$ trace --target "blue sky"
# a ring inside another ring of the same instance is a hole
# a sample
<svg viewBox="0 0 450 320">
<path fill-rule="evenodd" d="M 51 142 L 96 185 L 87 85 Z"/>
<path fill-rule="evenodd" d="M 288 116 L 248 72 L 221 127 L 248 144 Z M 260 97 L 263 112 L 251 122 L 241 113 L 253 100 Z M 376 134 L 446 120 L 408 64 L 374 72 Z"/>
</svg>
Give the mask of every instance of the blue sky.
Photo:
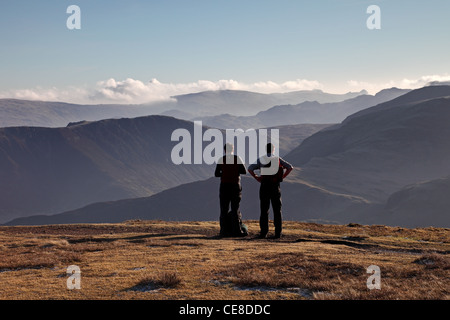
<svg viewBox="0 0 450 320">
<path fill-rule="evenodd" d="M 76 93 L 91 97 L 103 89 L 115 87 L 112 95 L 103 94 L 102 98 L 121 99 L 116 95 L 121 90 L 137 95 L 144 93 L 144 100 L 155 94 L 162 95 L 179 91 L 219 87 L 230 88 L 257 89 L 256 83 L 271 84 L 272 91 L 280 90 L 317 88 L 330 92 L 356 91 L 365 88 L 372 92 L 388 85 L 407 86 L 419 85 L 429 80 L 447 80 L 450 74 L 450 42 L 448 36 L 450 29 L 450 0 L 412 1 L 403 0 L 387 1 L 327 0 L 306 1 L 296 0 L 130 0 L 126 1 L 102 0 L 15 0 L 3 1 L 0 13 L 0 42 L 2 46 L 0 64 L 0 96 L 38 97 L 70 100 Z M 370 30 L 366 27 L 367 7 L 374 4 L 381 8 L 381 30 Z M 74 4 L 81 8 L 81 30 L 67 30 L 67 7 Z M 159 87 L 148 92 L 148 83 L 153 80 Z"/>
</svg>

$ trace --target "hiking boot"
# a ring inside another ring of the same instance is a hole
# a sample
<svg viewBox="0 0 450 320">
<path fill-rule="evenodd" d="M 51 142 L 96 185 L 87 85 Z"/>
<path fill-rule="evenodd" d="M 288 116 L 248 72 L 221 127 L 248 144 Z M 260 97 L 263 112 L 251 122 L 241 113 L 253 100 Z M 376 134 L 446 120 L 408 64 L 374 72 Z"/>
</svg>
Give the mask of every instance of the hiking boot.
<svg viewBox="0 0 450 320">
<path fill-rule="evenodd" d="M 224 232 L 220 232 L 218 236 L 220 238 L 230 237 L 228 236 L 230 235 Z"/>
</svg>

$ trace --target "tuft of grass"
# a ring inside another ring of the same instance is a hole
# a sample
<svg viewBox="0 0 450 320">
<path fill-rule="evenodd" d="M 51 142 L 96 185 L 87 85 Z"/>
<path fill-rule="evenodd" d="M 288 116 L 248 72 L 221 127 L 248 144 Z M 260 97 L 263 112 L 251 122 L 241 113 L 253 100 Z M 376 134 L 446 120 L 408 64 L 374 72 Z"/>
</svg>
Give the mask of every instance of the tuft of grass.
<svg viewBox="0 0 450 320">
<path fill-rule="evenodd" d="M 222 274 L 228 277 L 235 285 L 242 286 L 264 286 L 281 288 L 298 287 L 315 291 L 331 290 L 341 285 L 342 281 L 362 275 L 365 276 L 365 269 L 360 266 L 344 262 L 337 260 L 332 262 L 328 261 L 322 261 L 316 258 L 306 257 L 300 253 L 286 253 L 282 254 L 261 255 L 257 262 L 256 261 L 238 264 L 226 270 L 222 270 Z"/>
<path fill-rule="evenodd" d="M 173 288 L 177 287 L 182 283 L 182 279 L 179 277 L 178 273 L 172 272 L 166 272 L 161 275 L 160 279 L 155 282 L 158 285 L 165 288 Z"/>
<path fill-rule="evenodd" d="M 66 248 L 70 246 L 69 242 L 65 239 L 60 239 L 56 240 L 51 240 L 47 241 L 43 244 L 41 246 L 43 249 L 56 247 L 57 248 Z"/>
<path fill-rule="evenodd" d="M 161 288 L 176 288 L 180 286 L 182 282 L 182 280 L 179 275 L 175 272 L 164 272 L 157 276 L 149 276 L 145 277 L 138 282 L 132 289 L 135 290 L 142 291 L 155 290 Z"/>
<path fill-rule="evenodd" d="M 449 270 L 450 268 L 450 259 L 441 255 L 433 253 L 429 254 L 426 254 L 415 260 L 412 262 L 420 265 L 424 265 L 426 269 L 435 269 L 437 268 L 443 270 Z"/>
<path fill-rule="evenodd" d="M 32 269 L 47 268 L 51 268 L 61 264 L 68 264 L 82 261 L 81 260 L 81 254 L 71 251 L 66 251 L 64 252 L 55 253 L 35 252 L 30 252 L 27 254 L 14 255 L 2 256 L 0 259 L 0 271 L 11 270 Z"/>
</svg>

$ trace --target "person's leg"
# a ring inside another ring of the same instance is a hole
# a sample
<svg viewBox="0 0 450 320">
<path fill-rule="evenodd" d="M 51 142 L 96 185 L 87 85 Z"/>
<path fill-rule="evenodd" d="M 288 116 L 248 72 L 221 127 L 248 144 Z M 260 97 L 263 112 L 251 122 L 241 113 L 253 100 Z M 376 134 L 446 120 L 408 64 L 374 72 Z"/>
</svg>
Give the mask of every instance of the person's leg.
<svg viewBox="0 0 450 320">
<path fill-rule="evenodd" d="M 272 189 L 271 196 L 271 201 L 274 214 L 275 237 L 280 237 L 282 232 L 282 205 L 281 192 L 280 185 L 274 185 Z"/>
<path fill-rule="evenodd" d="M 231 193 L 230 198 L 231 206 L 231 210 L 232 212 L 237 214 L 239 211 L 240 204 L 242 197 L 242 188 L 240 184 L 236 184 L 235 186 L 234 184 L 231 190 L 230 189 Z"/>
<path fill-rule="evenodd" d="M 231 192 L 231 216 L 232 226 L 231 230 L 234 235 L 240 235 L 241 233 L 241 215 L 239 207 L 240 207 L 240 203 L 242 198 L 242 188 L 240 184 L 237 184 L 232 187 Z"/>
<path fill-rule="evenodd" d="M 223 237 L 228 231 L 229 233 L 229 225 L 227 217 L 228 217 L 228 213 L 231 199 L 230 198 L 230 194 L 229 189 L 226 184 L 221 184 L 220 187 L 219 195 L 220 205 L 220 233 Z"/>
<path fill-rule="evenodd" d="M 269 221 L 270 199 L 270 189 L 267 184 L 261 184 L 259 193 L 260 199 L 260 235 L 262 236 L 266 236 L 268 232 L 269 228 Z"/>
</svg>

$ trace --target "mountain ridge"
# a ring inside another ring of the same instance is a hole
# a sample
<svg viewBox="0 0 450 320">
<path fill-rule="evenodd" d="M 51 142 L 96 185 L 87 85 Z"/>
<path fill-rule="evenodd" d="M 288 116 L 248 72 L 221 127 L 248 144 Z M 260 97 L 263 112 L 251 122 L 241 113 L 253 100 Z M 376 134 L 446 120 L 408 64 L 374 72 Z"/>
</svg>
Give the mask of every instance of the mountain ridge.
<svg viewBox="0 0 450 320">
<path fill-rule="evenodd" d="M 171 116 L 175 115 L 185 120 L 190 120 L 201 115 L 217 115 L 226 110 L 239 114 L 253 114 L 281 103 L 296 103 L 307 100 L 310 96 L 323 101 L 345 100 L 346 97 L 353 97 L 362 93 L 331 94 L 320 91 L 300 91 L 288 93 L 272 94 L 266 94 L 248 91 L 232 90 L 215 90 L 175 96 L 168 100 L 151 102 L 146 104 L 77 104 L 65 102 L 11 99 L 7 98 L 0 99 L 0 127 L 30 126 L 49 127 L 65 127 L 69 122 L 88 121 L 95 121 L 112 118 L 137 117 L 162 114 Z"/>
<path fill-rule="evenodd" d="M 228 113 L 215 116 L 191 118 L 194 120 L 201 120 L 206 125 L 221 128 L 227 128 L 231 126 L 245 129 L 281 125 L 287 125 L 301 123 L 340 123 L 348 116 L 363 109 L 365 109 L 398 97 L 411 91 L 404 89 L 392 88 L 383 90 L 374 95 L 362 94 L 342 101 L 321 103 L 315 100 L 311 101 L 306 101 L 296 104 L 292 104 L 276 105 L 268 109 L 261 111 L 254 115 L 248 116 L 240 116 L 232 115 Z"/>
<path fill-rule="evenodd" d="M 163 116 L 148 116 L 131 119 L 111 119 L 59 128 L 21 127 L 0 128 L 0 176 L 1 216 L 21 214 L 28 212 L 57 212 L 63 208 L 75 208 L 87 203 L 102 200 L 134 197 L 152 194 L 181 183 L 197 180 L 207 176 L 209 169 L 205 166 L 176 166 L 170 160 L 170 153 L 174 144 L 169 140 L 174 129 L 183 128 L 193 131 L 191 122 Z"/>
</svg>

